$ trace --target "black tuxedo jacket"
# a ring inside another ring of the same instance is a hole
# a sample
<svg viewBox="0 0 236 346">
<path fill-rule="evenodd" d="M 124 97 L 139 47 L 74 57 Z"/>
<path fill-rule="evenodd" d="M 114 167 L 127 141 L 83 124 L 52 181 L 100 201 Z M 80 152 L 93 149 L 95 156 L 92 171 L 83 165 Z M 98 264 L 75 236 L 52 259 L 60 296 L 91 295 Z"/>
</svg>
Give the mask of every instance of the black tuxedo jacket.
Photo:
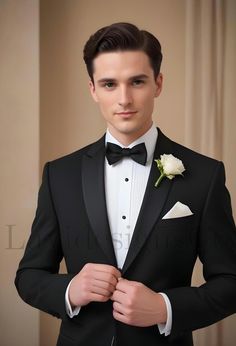
<svg viewBox="0 0 236 346">
<path fill-rule="evenodd" d="M 228 191 L 225 187 L 224 167 L 222 163 L 196 153 L 170 140 L 159 131 L 154 159 L 159 158 L 161 154 L 172 154 L 183 161 L 186 170 L 183 177 L 177 176 L 172 180 L 164 179 L 158 188 L 153 187 L 159 175 L 155 161 L 152 166 L 144 198 L 122 273 L 124 278 L 141 282 L 156 292 L 160 291 L 166 293 L 172 305 L 173 321 L 171 334 L 167 337 L 160 334 L 156 325 L 144 328 L 130 326 L 116 321 L 112 315 L 112 302 L 100 303 L 91 303 L 82 308 L 78 316 L 70 319 L 65 311 L 65 291 L 70 281 L 82 268 L 87 262 L 108 264 L 117 266 L 107 217 L 104 186 L 104 158 L 105 153 L 104 138 L 74 153 L 46 164 L 44 170 L 38 201 L 38 206 L 31 233 L 23 258 L 20 263 L 15 282 L 19 293 L 23 300 L 37 308 L 62 319 L 57 346 L 110 346 L 113 339 L 113 345 L 124 346 L 132 344 L 137 346 L 178 345 L 192 345 L 192 330 L 207 326 L 235 312 L 236 306 L 236 235 Z M 178 200 L 189 206 L 194 215 L 173 219 L 162 219 Z M 199 287 L 191 287 L 191 277 L 197 255 L 202 262 L 206 283 Z M 64 256 L 68 274 L 58 274 L 59 265 Z"/>
</svg>

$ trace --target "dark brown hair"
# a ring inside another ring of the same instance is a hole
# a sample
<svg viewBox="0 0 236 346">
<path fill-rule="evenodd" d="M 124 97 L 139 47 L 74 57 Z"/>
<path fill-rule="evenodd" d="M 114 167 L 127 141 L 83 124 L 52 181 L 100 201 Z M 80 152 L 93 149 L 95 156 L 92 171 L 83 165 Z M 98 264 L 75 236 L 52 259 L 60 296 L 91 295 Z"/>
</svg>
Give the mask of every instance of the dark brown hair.
<svg viewBox="0 0 236 346">
<path fill-rule="evenodd" d="M 142 51 L 147 54 L 149 58 L 151 66 L 153 70 L 155 78 L 159 75 L 162 58 L 161 45 L 157 38 L 147 31 L 143 30 L 139 30 L 136 26 L 130 23 L 115 23 L 108 26 L 104 27 L 100 29 L 92 35 L 86 43 L 84 47 L 84 59 L 87 69 L 89 76 L 93 82 L 93 60 L 101 53 L 119 51 L 125 51 L 132 50 L 137 51 Z"/>
</svg>

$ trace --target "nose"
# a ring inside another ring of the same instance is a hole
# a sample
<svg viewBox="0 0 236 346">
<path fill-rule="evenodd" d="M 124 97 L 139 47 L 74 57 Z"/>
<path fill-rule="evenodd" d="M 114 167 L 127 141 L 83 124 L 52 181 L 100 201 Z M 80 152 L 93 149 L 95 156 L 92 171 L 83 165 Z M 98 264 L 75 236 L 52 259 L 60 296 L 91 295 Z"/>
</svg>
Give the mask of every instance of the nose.
<svg viewBox="0 0 236 346">
<path fill-rule="evenodd" d="M 132 102 L 132 96 L 131 92 L 127 86 L 124 86 L 120 88 L 120 91 L 118 104 L 121 106 L 125 108 L 125 107 L 129 106 Z"/>
</svg>

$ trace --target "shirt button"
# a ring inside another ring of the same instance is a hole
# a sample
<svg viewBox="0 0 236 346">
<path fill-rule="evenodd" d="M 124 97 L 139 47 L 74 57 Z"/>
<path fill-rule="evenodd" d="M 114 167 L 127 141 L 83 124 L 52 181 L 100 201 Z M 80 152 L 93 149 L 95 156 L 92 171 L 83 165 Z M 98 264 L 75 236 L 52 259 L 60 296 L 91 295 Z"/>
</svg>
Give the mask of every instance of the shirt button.
<svg viewBox="0 0 236 346">
<path fill-rule="evenodd" d="M 123 214 L 122 219 L 126 219 L 126 216 L 124 215 Z"/>
<path fill-rule="evenodd" d="M 125 181 L 128 182 L 130 180 L 127 178 L 125 178 Z"/>
</svg>

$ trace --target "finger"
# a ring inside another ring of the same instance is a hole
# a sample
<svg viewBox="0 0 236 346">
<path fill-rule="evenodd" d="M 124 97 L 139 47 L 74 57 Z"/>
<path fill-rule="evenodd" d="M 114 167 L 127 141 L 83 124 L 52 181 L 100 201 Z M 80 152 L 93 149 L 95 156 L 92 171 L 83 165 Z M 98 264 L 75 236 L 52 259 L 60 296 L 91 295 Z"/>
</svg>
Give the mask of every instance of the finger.
<svg viewBox="0 0 236 346">
<path fill-rule="evenodd" d="M 116 290 L 126 293 L 129 287 L 130 287 L 130 282 L 132 282 L 123 278 L 119 278 L 116 286 Z"/>
<path fill-rule="evenodd" d="M 105 273 L 112 276 L 117 280 L 121 277 L 121 273 L 115 268 L 113 267 L 109 267 L 111 268 L 105 268 L 105 270 L 96 269 L 96 272 Z"/>
<path fill-rule="evenodd" d="M 97 302 L 105 302 L 109 300 L 109 297 L 99 294 L 95 293 L 90 293 L 89 296 L 89 301 L 92 302 L 92 301 Z"/>
<path fill-rule="evenodd" d="M 130 323 L 127 317 L 124 315 L 114 310 L 113 311 L 113 316 L 116 320 L 126 324 L 130 324 Z"/>
<path fill-rule="evenodd" d="M 113 275 L 118 279 L 120 276 L 121 278 L 121 274 L 119 270 L 113 266 L 105 264 L 91 263 L 86 264 L 86 266 L 88 269 L 92 269 L 97 271 L 109 273 Z"/>
<path fill-rule="evenodd" d="M 123 303 L 125 302 L 126 294 L 126 293 L 119 291 L 115 290 L 110 298 L 111 300 L 122 304 Z"/>
<path fill-rule="evenodd" d="M 119 278 L 118 281 L 117 286 L 116 284 L 116 289 L 121 291 L 126 292 L 128 291 L 130 287 L 136 287 L 142 285 L 140 282 L 128 280 L 123 278 Z"/>
<path fill-rule="evenodd" d="M 117 283 L 117 279 L 113 274 L 104 272 L 96 271 L 92 274 L 94 279 L 98 281 L 103 281 L 103 282 L 111 284 L 114 288 L 116 287 Z"/>
<path fill-rule="evenodd" d="M 113 302 L 113 310 L 114 310 L 118 313 L 123 314 L 121 315 L 126 315 L 126 309 L 123 305 L 118 302 L 114 301 L 116 302 Z"/>
<path fill-rule="evenodd" d="M 95 286 L 93 285 L 91 288 L 91 293 L 99 294 L 100 295 L 110 298 L 112 294 L 112 292 L 101 287 Z"/>
<path fill-rule="evenodd" d="M 95 287 L 99 288 L 109 293 L 110 294 L 112 294 L 114 292 L 115 288 L 116 287 L 108 282 L 103 281 L 99 280 L 94 280 L 92 284 L 94 288 Z"/>
</svg>

